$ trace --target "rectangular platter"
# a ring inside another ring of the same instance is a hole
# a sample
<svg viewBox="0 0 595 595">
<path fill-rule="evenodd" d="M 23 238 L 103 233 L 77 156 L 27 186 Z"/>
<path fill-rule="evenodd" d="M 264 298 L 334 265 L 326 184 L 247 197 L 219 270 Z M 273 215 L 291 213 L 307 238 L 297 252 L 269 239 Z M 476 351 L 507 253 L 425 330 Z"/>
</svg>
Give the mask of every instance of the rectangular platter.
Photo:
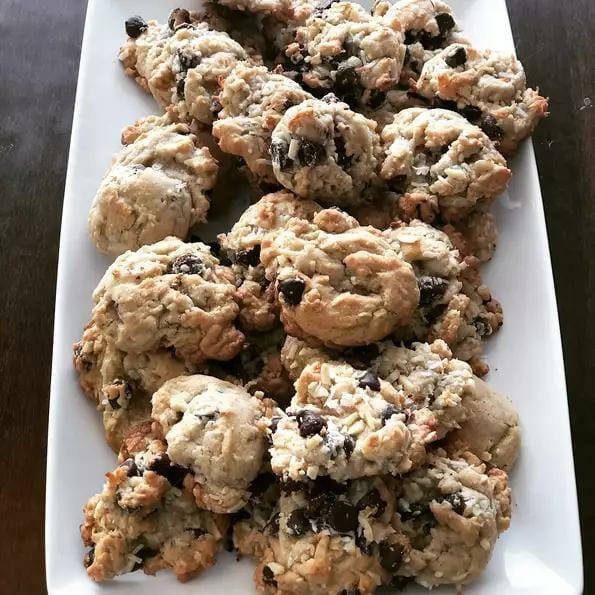
<svg viewBox="0 0 595 595">
<path fill-rule="evenodd" d="M 178 0 L 89 0 L 83 43 L 63 211 L 57 286 L 48 443 L 46 521 L 46 562 L 48 590 L 51 595 L 66 594 L 117 593 L 170 594 L 207 593 L 212 595 L 253 593 L 251 563 L 223 552 L 216 566 L 188 585 L 178 583 L 172 574 L 163 573 L 152 579 L 138 572 L 101 586 L 88 579 L 82 564 L 83 548 L 78 532 L 84 501 L 102 488 L 103 474 L 114 466 L 114 456 L 104 441 L 97 413 L 80 391 L 71 362 L 71 345 L 80 337 L 92 307 L 91 293 L 110 262 L 98 253 L 88 238 L 86 224 L 90 202 L 114 152 L 118 150 L 121 127 L 157 110 L 155 103 L 125 76 L 116 56 L 125 37 L 123 20 L 134 13 L 163 21 Z M 514 175 L 506 195 L 494 207 L 501 236 L 494 259 L 484 268 L 485 280 L 504 307 L 505 325 L 487 345 L 486 354 L 491 370 L 486 380 L 513 400 L 522 420 L 524 442 L 520 460 L 512 474 L 514 508 L 511 528 L 499 538 L 493 558 L 481 579 L 465 589 L 465 595 L 577 595 L 582 592 L 582 561 L 571 442 L 561 344 L 543 208 L 532 144 L 526 141 L 510 164 Z M 454 0 L 450 3 L 467 36 L 478 46 L 513 51 L 514 45 L 504 0 Z M 211 222 L 211 232 L 227 230 L 246 205 L 240 199 L 226 219 Z M 454 593 L 453 587 L 433 590 L 433 594 Z M 413 586 L 406 593 L 426 592 Z"/>
</svg>

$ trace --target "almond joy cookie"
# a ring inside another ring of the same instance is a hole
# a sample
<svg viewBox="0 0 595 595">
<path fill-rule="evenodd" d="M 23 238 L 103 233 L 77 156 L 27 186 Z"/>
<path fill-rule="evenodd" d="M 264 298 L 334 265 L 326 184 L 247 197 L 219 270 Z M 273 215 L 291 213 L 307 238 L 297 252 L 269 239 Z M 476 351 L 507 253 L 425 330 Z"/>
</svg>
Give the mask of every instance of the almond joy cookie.
<svg viewBox="0 0 595 595">
<path fill-rule="evenodd" d="M 201 146 L 196 136 L 190 133 L 188 125 L 181 123 L 171 123 L 167 117 L 161 118 L 151 116 L 125 130 L 123 136 L 128 140 L 134 139 L 114 157 L 110 168 L 104 177 L 93 201 L 89 215 L 89 230 L 96 247 L 102 252 L 116 255 L 173 236 L 185 239 L 191 227 L 205 221 L 209 205 L 208 193 L 214 186 L 217 178 L 218 164 L 207 148 Z"/>
<path fill-rule="evenodd" d="M 335 205 L 344 207 L 364 201 L 363 193 L 375 180 L 380 157 L 380 142 L 375 130 L 377 124 L 352 110 L 331 94 L 320 100 L 314 99 L 305 101 L 287 110 L 273 131 L 270 149 L 275 177 L 281 184 L 301 197 L 312 199 L 329 206 Z"/>
<path fill-rule="evenodd" d="M 271 594 L 288 593 L 297 595 L 358 593 L 369 594 L 381 585 L 389 583 L 407 555 L 408 547 L 407 539 L 399 530 L 395 507 L 394 486 L 390 478 L 372 477 L 341 484 L 322 478 L 316 481 L 282 483 L 280 487 L 281 495 L 273 505 L 260 501 L 248 508 L 249 516 L 234 526 L 234 545 L 239 554 L 251 556 L 257 563 L 254 578 L 258 591 Z"/>
<path fill-rule="evenodd" d="M 227 525 L 227 518 L 197 508 L 192 495 L 190 477 L 188 470 L 171 463 L 160 440 L 141 440 L 142 446 L 132 452 L 122 452 L 120 466 L 106 474 L 106 482 L 101 492 L 90 499 L 84 507 L 84 521 L 80 528 L 82 540 L 89 549 L 83 561 L 88 574 L 94 581 L 103 581 L 119 575 L 141 569 L 147 574 L 153 575 L 161 569 L 171 569 L 182 583 L 213 565 Z"/>
<path fill-rule="evenodd" d="M 187 10 L 172 11 L 168 24 L 160 24 L 155 21 L 145 22 L 141 17 L 135 16 L 126 20 L 126 28 L 129 38 L 121 48 L 119 57 L 128 75 L 132 77 L 146 90 L 151 93 L 161 107 L 171 106 L 181 119 L 210 126 L 220 107 L 215 98 L 219 90 L 219 80 L 227 75 L 238 61 L 249 59 L 246 51 L 226 33 L 213 30 L 205 23 L 193 22 Z"/>
<path fill-rule="evenodd" d="M 173 379 L 163 385 L 152 397 L 152 417 L 158 424 L 167 446 L 167 454 L 173 463 L 191 470 L 194 476 L 193 492 L 199 506 L 217 513 L 231 513 L 241 508 L 248 501 L 250 484 L 261 468 L 266 447 L 266 435 L 267 423 L 264 418 L 265 406 L 259 398 L 252 396 L 239 386 L 206 375 L 194 375 Z"/>
<path fill-rule="evenodd" d="M 229 360 L 239 352 L 245 337 L 234 325 L 239 312 L 233 272 L 220 264 L 203 243 L 187 244 L 175 238 L 169 238 L 118 257 L 105 274 L 93 294 L 95 306 L 82 338 L 74 347 L 74 362 L 82 388 L 96 403 L 102 414 L 108 440 L 117 449 L 127 426 L 145 415 L 151 394 L 166 380 L 182 374 L 196 372 L 208 359 Z"/>
<path fill-rule="evenodd" d="M 394 30 L 372 16 L 359 4 L 350 2 L 337 2 L 324 9 L 317 11 L 304 24 L 285 36 L 279 36 L 286 45 L 282 49 L 279 60 L 283 68 L 300 83 L 318 96 L 331 92 L 354 108 L 363 109 L 378 102 L 378 97 L 398 83 L 405 54 L 404 38 L 402 32 Z"/>
<path fill-rule="evenodd" d="M 458 111 L 472 123 L 478 125 L 497 145 L 504 155 L 512 154 L 522 140 L 531 135 L 540 120 L 547 116 L 548 102 L 535 89 L 527 88 L 525 73 L 521 63 L 511 54 L 490 50 L 480 50 L 461 44 L 452 44 L 438 53 L 425 64 L 416 86 L 418 92 L 438 106 Z"/>
<path fill-rule="evenodd" d="M 266 269 L 266 276 L 274 285 L 275 294 L 281 307 L 281 317 L 286 333 L 330 346 L 347 346 L 367 344 L 383 338 L 400 326 L 409 323 L 419 300 L 419 292 L 412 268 L 375 228 L 360 227 L 355 219 L 335 209 L 327 209 L 316 214 L 312 222 L 296 219 L 290 220 L 284 229 L 264 239 L 262 244 L 261 261 Z"/>
<path fill-rule="evenodd" d="M 488 207 L 491 201 L 504 191 L 511 175 L 504 158 L 495 148 L 494 144 L 480 128 L 471 124 L 461 116 L 451 111 L 439 109 L 410 108 L 402 111 L 395 116 L 393 122 L 382 130 L 382 138 L 384 154 L 380 175 L 393 190 L 400 194 L 399 208 L 401 219 L 408 221 L 416 217 L 427 222 L 459 220 L 474 210 Z"/>
</svg>

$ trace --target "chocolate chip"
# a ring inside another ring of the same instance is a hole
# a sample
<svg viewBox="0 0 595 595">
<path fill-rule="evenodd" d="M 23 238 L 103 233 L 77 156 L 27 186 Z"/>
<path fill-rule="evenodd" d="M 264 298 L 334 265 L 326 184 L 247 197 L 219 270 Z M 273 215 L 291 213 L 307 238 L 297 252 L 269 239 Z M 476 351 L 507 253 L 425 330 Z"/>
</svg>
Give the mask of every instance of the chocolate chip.
<svg viewBox="0 0 595 595">
<path fill-rule="evenodd" d="M 447 307 L 447 304 L 438 304 L 428 309 L 424 313 L 424 318 L 428 324 L 433 324 L 445 311 Z"/>
<path fill-rule="evenodd" d="M 466 63 L 467 57 L 466 50 L 462 47 L 457 47 L 456 50 L 445 58 L 445 61 L 448 66 L 452 68 L 455 68 Z"/>
<path fill-rule="evenodd" d="M 274 580 L 275 575 L 273 571 L 267 566 L 263 566 L 262 572 L 263 582 L 267 585 L 274 586 L 272 587 L 277 587 L 277 583 L 275 579 Z"/>
<path fill-rule="evenodd" d="M 204 265 L 202 259 L 197 255 L 189 253 L 176 257 L 169 267 L 169 272 L 173 274 L 201 274 L 204 270 Z"/>
<path fill-rule="evenodd" d="M 278 168 L 282 171 L 286 170 L 290 164 L 290 160 L 288 157 L 289 144 L 284 141 L 275 140 L 270 147 L 270 152 L 273 165 Z"/>
<path fill-rule="evenodd" d="M 418 279 L 418 286 L 420 293 L 420 306 L 425 307 L 432 305 L 436 301 L 443 297 L 448 287 L 448 282 L 440 277 L 423 276 Z"/>
<path fill-rule="evenodd" d="M 206 534 L 206 531 L 200 528 L 192 528 L 188 529 L 192 532 L 194 538 L 197 539 L 202 536 Z"/>
<path fill-rule="evenodd" d="M 432 107 L 435 108 L 445 109 L 451 111 L 458 112 L 458 107 L 455 101 L 448 100 L 444 100 L 437 97 L 432 100 Z"/>
<path fill-rule="evenodd" d="M 386 99 L 386 95 L 383 91 L 377 90 L 373 90 L 370 94 L 369 98 L 367 103 L 368 103 L 369 108 L 374 110 L 380 107 L 384 103 Z"/>
<path fill-rule="evenodd" d="M 261 246 L 256 244 L 252 249 L 248 250 L 241 250 L 231 254 L 232 263 L 236 263 L 241 264 L 247 266 L 252 266 L 254 267 L 260 264 L 260 258 Z"/>
<path fill-rule="evenodd" d="M 329 511 L 328 524 L 339 533 L 348 533 L 356 530 L 358 525 L 358 512 L 356 508 L 350 504 L 341 500 L 337 500 L 331 507 Z"/>
<path fill-rule="evenodd" d="M 368 542 L 363 534 L 356 534 L 355 539 L 356 546 L 358 547 L 363 554 L 367 555 L 371 555 L 373 552 L 373 544 Z"/>
<path fill-rule="evenodd" d="M 466 505 L 465 506 L 465 501 L 460 492 L 457 492 L 450 494 L 444 498 L 445 501 L 451 504 L 454 512 L 460 515 L 464 513 Z"/>
<path fill-rule="evenodd" d="M 337 136 L 334 138 L 334 142 L 337 155 L 337 162 L 339 166 L 343 168 L 347 168 L 351 166 L 353 156 L 346 153 L 345 140 L 342 136 Z"/>
<path fill-rule="evenodd" d="M 299 304 L 302 298 L 305 288 L 305 283 L 302 279 L 289 279 L 279 282 L 279 291 L 283 296 L 286 303 L 294 306 Z"/>
<path fill-rule="evenodd" d="M 477 122 L 481 119 L 482 113 L 480 109 L 471 105 L 469 105 L 464 107 L 459 110 L 462 115 L 471 122 L 473 123 Z"/>
<path fill-rule="evenodd" d="M 183 76 L 177 81 L 176 86 L 176 93 L 179 99 L 183 100 L 185 97 L 185 80 L 186 82 L 185 76 Z"/>
<path fill-rule="evenodd" d="M 122 463 L 119 467 L 127 469 L 127 476 L 129 477 L 140 476 L 141 474 L 133 458 L 129 458 Z"/>
<path fill-rule="evenodd" d="M 325 153 L 324 146 L 319 143 L 304 138 L 299 140 L 298 159 L 301 164 L 305 166 L 312 166 L 317 164 L 323 157 Z"/>
<path fill-rule="evenodd" d="M 387 404 L 385 408 L 383 410 L 381 414 L 381 418 L 383 422 L 384 426 L 388 420 L 394 415 L 400 413 L 400 410 L 392 404 Z"/>
<path fill-rule="evenodd" d="M 281 483 L 281 491 L 285 494 L 289 494 L 300 491 L 304 488 L 304 484 L 300 482 L 293 480 L 286 480 Z"/>
<path fill-rule="evenodd" d="M 253 497 L 257 497 L 267 491 L 269 487 L 275 483 L 276 478 L 273 474 L 269 473 L 262 473 L 255 478 L 251 483 L 249 488 L 251 493 Z"/>
<path fill-rule="evenodd" d="M 389 184 L 390 189 L 400 194 L 402 194 L 405 192 L 407 184 L 407 175 L 397 175 L 390 179 Z"/>
<path fill-rule="evenodd" d="M 496 118 L 492 114 L 487 114 L 482 117 L 479 125 L 485 133 L 491 140 L 498 141 L 502 139 L 503 135 L 503 131 L 498 125 Z"/>
<path fill-rule="evenodd" d="M 177 8 L 172 10 L 170 14 L 168 19 L 168 23 L 169 29 L 173 31 L 182 25 L 191 23 L 190 14 L 187 9 Z"/>
<path fill-rule="evenodd" d="M 279 533 L 279 517 L 280 517 L 279 513 L 275 513 L 270 519 L 266 525 L 264 530 L 267 530 L 269 534 L 275 535 Z"/>
<path fill-rule="evenodd" d="M 132 569 L 133 572 L 143 567 L 144 563 L 147 560 L 159 554 L 159 550 L 156 550 L 146 546 L 137 551 L 134 555 L 143 561 L 135 563 Z"/>
<path fill-rule="evenodd" d="M 297 536 L 301 536 L 305 534 L 311 530 L 310 522 L 305 513 L 304 509 L 297 509 L 292 512 L 289 516 L 286 523 L 288 531 L 292 534 Z"/>
<path fill-rule="evenodd" d="M 93 546 L 85 555 L 83 561 L 84 567 L 87 568 L 93 564 L 95 555 L 95 546 Z"/>
<path fill-rule="evenodd" d="M 387 572 L 394 573 L 399 569 L 405 550 L 401 544 L 390 544 L 386 542 L 381 542 L 378 547 L 381 565 Z"/>
<path fill-rule="evenodd" d="M 137 38 L 143 33 L 148 30 L 148 26 L 144 19 L 138 15 L 134 15 L 129 18 L 125 21 L 125 28 L 127 35 L 131 38 Z"/>
<path fill-rule="evenodd" d="M 424 49 L 429 50 L 437 50 L 443 45 L 444 41 L 444 37 L 440 34 L 434 35 L 424 30 L 419 32 L 418 40 L 422 45 Z"/>
<path fill-rule="evenodd" d="M 180 51 L 178 54 L 178 56 L 180 63 L 181 69 L 185 72 L 190 69 L 195 68 L 200 64 L 201 60 L 200 56 L 192 53 Z"/>
<path fill-rule="evenodd" d="M 455 26 L 455 22 L 453 18 L 450 14 L 446 13 L 441 13 L 436 15 L 435 19 L 439 28 L 441 36 L 446 36 Z"/>
<path fill-rule="evenodd" d="M 166 453 L 163 453 L 157 457 L 148 465 L 148 469 L 166 478 L 173 487 L 180 488 L 182 487 L 185 476 L 189 473 L 189 470 L 176 464 L 172 464 L 170 458 Z"/>
<path fill-rule="evenodd" d="M 347 67 L 339 68 L 336 74 L 334 88 L 335 94 L 352 107 L 357 105 L 361 96 L 362 91 L 358 83 L 358 76 L 354 67 L 349 66 Z"/>
<path fill-rule="evenodd" d="M 305 409 L 297 413 L 296 418 L 299 428 L 300 436 L 306 437 L 318 434 L 327 426 L 326 420 L 318 414 L 310 410 Z"/>
<path fill-rule="evenodd" d="M 275 433 L 279 422 L 282 418 L 278 416 L 276 416 L 271 418 L 270 424 L 269 428 L 271 433 Z"/>
<path fill-rule="evenodd" d="M 342 352 L 343 357 L 352 367 L 359 368 L 367 368 L 370 364 L 372 360 L 379 356 L 379 347 L 375 344 L 371 344 L 349 348 Z"/>
<path fill-rule="evenodd" d="M 412 29 L 405 31 L 405 44 L 407 45 L 411 45 L 417 42 L 418 40 L 418 31 Z"/>
<path fill-rule="evenodd" d="M 425 514 L 429 511 L 429 507 L 427 503 L 409 503 L 407 507 L 401 506 L 399 508 L 399 512 L 401 520 L 405 521 L 418 518 Z"/>
<path fill-rule="evenodd" d="M 369 388 L 373 391 L 380 391 L 381 387 L 380 381 L 377 375 L 372 371 L 368 369 L 359 379 L 359 387 L 364 388 Z"/>
<path fill-rule="evenodd" d="M 353 437 L 349 435 L 345 435 L 343 445 L 343 449 L 345 453 L 346 459 L 350 458 L 354 450 L 355 446 L 355 441 Z"/>
<path fill-rule="evenodd" d="M 357 504 L 357 508 L 361 511 L 370 508 L 373 510 L 372 516 L 376 518 L 382 516 L 386 509 L 386 501 L 381 497 L 380 493 L 377 489 L 373 489 L 360 499 Z"/>
</svg>

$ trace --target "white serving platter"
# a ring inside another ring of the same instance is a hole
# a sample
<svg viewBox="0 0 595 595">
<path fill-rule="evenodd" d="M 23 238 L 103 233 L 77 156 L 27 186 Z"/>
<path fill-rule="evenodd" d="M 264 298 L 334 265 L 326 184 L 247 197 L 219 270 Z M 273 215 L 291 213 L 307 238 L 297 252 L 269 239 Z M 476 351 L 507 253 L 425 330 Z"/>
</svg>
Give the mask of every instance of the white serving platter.
<svg viewBox="0 0 595 595">
<path fill-rule="evenodd" d="M 202 593 L 211 595 L 252 593 L 252 565 L 223 552 L 217 565 L 189 584 L 180 584 L 166 571 L 155 578 L 136 573 L 99 586 L 88 579 L 82 564 L 84 551 L 78 532 L 84 502 L 102 487 L 104 473 L 115 466 L 114 456 L 105 443 L 99 418 L 91 403 L 81 394 L 71 362 L 71 345 L 79 339 L 92 307 L 91 293 L 110 261 L 98 254 L 87 236 L 86 224 L 89 206 L 99 182 L 119 144 L 121 127 L 157 110 L 155 104 L 123 73 L 116 54 L 125 37 L 123 20 L 133 14 L 163 20 L 179 0 L 89 0 L 82 51 L 63 212 L 57 285 L 48 444 L 46 522 L 46 561 L 48 590 L 51 595 L 111 593 L 175 594 Z M 500 199 L 495 209 L 501 235 L 495 258 L 484 268 L 487 282 L 504 307 L 505 325 L 487 345 L 487 358 L 492 370 L 486 380 L 511 398 L 521 415 L 524 437 L 521 459 L 512 475 L 514 510 L 511 528 L 499 540 L 493 558 L 481 579 L 464 590 L 466 595 L 577 595 L 582 592 L 582 560 L 573 462 L 561 344 L 543 208 L 532 144 L 527 141 L 511 163 L 514 174 L 508 193 Z M 514 46 L 504 0 L 455 0 L 451 2 L 466 35 L 479 46 L 513 51 Z M 432 593 L 455 593 L 455 588 L 443 588 Z M 424 589 L 413 587 L 405 592 L 421 593 Z M 548 93 L 545 80 L 541 91 Z"/>
</svg>

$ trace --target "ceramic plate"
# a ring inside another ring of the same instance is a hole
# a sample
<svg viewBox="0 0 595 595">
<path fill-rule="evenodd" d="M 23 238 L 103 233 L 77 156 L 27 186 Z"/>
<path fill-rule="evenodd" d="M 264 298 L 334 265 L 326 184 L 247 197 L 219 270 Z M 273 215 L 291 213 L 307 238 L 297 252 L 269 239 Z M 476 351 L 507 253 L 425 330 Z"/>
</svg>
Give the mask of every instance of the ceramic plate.
<svg viewBox="0 0 595 595">
<path fill-rule="evenodd" d="M 125 36 L 123 22 L 132 13 L 163 20 L 179 0 L 90 0 L 83 43 L 63 212 L 56 303 L 48 446 L 46 525 L 46 557 L 48 589 L 51 595 L 66 594 L 85 595 L 93 593 L 243 594 L 252 593 L 252 564 L 223 552 L 217 565 L 189 584 L 178 583 L 171 574 L 162 573 L 155 578 L 135 573 L 100 586 L 88 579 L 82 564 L 84 551 L 78 532 L 84 501 L 101 489 L 104 473 L 114 467 L 114 456 L 105 443 L 96 410 L 80 391 L 71 361 L 71 345 L 80 337 L 92 307 L 91 293 L 110 261 L 98 254 L 88 237 L 86 226 L 89 205 L 113 153 L 118 150 L 121 127 L 157 110 L 155 104 L 125 75 L 116 57 Z M 499 539 L 493 559 L 480 580 L 465 589 L 466 595 L 578 595 L 582 588 L 582 565 L 574 473 L 560 336 L 543 209 L 532 145 L 527 141 L 510 164 L 514 173 L 508 193 L 499 200 L 495 209 L 500 231 L 499 245 L 494 259 L 485 268 L 485 279 L 504 307 L 505 325 L 488 344 L 486 355 L 492 370 L 487 379 L 497 389 L 510 396 L 520 414 L 525 435 L 520 461 L 511 476 L 514 504 L 512 527 Z M 451 3 L 465 33 L 476 45 L 512 51 L 514 47 L 504 0 L 458 0 Z M 213 222 L 223 232 L 233 220 Z M 431 593 L 454 593 L 452 587 Z M 406 593 L 424 592 L 414 587 Z"/>
</svg>

